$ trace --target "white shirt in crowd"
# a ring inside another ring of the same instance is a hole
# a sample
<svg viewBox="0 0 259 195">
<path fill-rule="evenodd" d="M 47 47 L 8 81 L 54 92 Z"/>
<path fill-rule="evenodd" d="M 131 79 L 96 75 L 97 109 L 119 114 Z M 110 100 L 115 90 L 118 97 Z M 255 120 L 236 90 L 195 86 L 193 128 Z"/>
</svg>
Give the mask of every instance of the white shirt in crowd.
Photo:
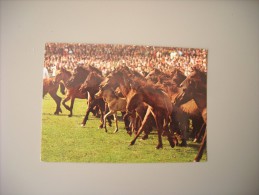
<svg viewBox="0 0 259 195">
<path fill-rule="evenodd" d="M 45 66 L 43 69 L 43 80 L 45 78 L 49 78 L 49 74 L 47 68 Z"/>
</svg>

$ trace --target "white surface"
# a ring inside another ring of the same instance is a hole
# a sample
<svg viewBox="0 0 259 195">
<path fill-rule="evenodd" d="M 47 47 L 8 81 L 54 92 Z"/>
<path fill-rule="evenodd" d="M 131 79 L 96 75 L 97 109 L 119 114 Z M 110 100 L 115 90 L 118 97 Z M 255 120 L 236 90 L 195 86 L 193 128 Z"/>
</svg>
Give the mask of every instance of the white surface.
<svg viewBox="0 0 259 195">
<path fill-rule="evenodd" d="M 140 194 L 155 195 L 160 194 L 200 194 L 220 195 L 259 194 L 259 154 L 258 150 L 259 130 L 259 93 L 258 89 L 259 57 L 259 1 L 219 1 L 81 1 L 77 2 L 65 1 L 46 1 L 42 2 L 24 1 L 1 1 L 0 7 L 1 29 L 0 37 L 1 49 L 1 90 L 0 179 L 0 195 L 34 195 L 109 194 L 115 195 Z M 209 50 L 208 65 L 208 163 L 125 164 L 63 163 L 40 163 L 42 69 L 44 56 L 44 42 L 122 43 L 129 44 L 206 48 Z"/>
</svg>

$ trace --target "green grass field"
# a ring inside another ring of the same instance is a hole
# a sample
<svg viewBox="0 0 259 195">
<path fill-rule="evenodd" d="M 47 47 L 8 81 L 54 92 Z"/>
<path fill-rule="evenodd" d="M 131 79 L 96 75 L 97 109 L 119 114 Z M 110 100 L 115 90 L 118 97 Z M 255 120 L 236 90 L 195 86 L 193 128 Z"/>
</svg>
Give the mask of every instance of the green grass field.
<svg viewBox="0 0 259 195">
<path fill-rule="evenodd" d="M 183 148 L 178 146 L 171 148 L 165 136 L 163 139 L 163 149 L 156 150 L 155 147 L 157 144 L 157 136 L 155 131 L 150 135 L 148 140 L 144 140 L 138 139 L 134 146 L 128 146 L 133 137 L 130 137 L 126 132 L 122 121 L 119 122 L 119 131 L 114 135 L 114 123 L 112 127 L 108 127 L 108 133 L 105 133 L 103 129 L 98 129 L 100 122 L 100 120 L 90 114 L 90 116 L 85 127 L 81 127 L 80 125 L 83 119 L 87 105 L 86 100 L 76 99 L 74 104 L 73 117 L 68 117 L 69 112 L 62 106 L 61 107 L 63 113 L 59 115 L 53 115 L 56 105 L 53 99 L 48 95 L 46 95 L 43 100 L 42 109 L 42 136 L 41 159 L 42 161 L 51 162 L 97 162 L 120 163 L 136 163 L 159 162 L 192 162 L 198 151 L 199 145 L 188 140 L 188 147 Z M 206 150 L 201 161 L 206 161 L 207 159 Z M 61 94 L 58 95 L 64 98 Z"/>
</svg>

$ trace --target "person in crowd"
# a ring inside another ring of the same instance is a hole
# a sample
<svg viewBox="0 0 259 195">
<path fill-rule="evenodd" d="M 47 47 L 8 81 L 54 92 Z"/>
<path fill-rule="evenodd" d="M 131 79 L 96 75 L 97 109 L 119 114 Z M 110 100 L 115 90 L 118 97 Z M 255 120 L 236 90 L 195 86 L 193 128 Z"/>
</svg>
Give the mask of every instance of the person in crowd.
<svg viewBox="0 0 259 195">
<path fill-rule="evenodd" d="M 153 68 L 158 68 L 162 71 L 166 71 L 176 67 L 182 68 L 186 75 L 189 74 L 189 70 L 194 66 L 198 66 L 207 72 L 207 55 L 208 51 L 205 49 L 177 48 L 161 47 L 147 46 L 125 45 L 99 44 L 78 44 L 56 43 L 47 43 L 45 49 L 45 62 L 47 66 L 44 68 L 49 68 L 52 72 L 52 76 L 56 76 L 56 70 L 62 67 L 72 70 L 79 64 L 92 65 L 102 70 L 105 75 L 110 72 L 120 65 L 126 66 L 132 69 L 137 70 L 145 74 Z M 54 64 L 55 66 L 49 67 Z M 141 67 L 147 67 L 144 69 Z"/>
<path fill-rule="evenodd" d="M 48 70 L 46 64 L 44 64 L 43 71 L 43 79 L 48 78 L 49 78 L 49 75 Z"/>
</svg>

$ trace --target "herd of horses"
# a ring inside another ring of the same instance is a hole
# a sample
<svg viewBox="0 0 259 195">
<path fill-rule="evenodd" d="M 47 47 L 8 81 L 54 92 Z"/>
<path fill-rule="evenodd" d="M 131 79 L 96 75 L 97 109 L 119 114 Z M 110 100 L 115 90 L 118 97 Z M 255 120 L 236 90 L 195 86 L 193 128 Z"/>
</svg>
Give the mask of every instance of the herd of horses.
<svg viewBox="0 0 259 195">
<path fill-rule="evenodd" d="M 194 68 L 187 78 L 182 71 L 176 68 L 171 72 L 163 72 L 157 69 L 153 69 L 149 74 L 145 76 L 124 66 L 119 67 L 112 71 L 108 76 L 104 77 L 99 69 L 89 65 L 90 66 L 78 66 L 74 69 L 73 73 L 63 68 L 58 73 L 56 77 L 43 79 L 43 98 L 48 92 L 55 101 L 57 106 L 54 114 L 57 115 L 62 112 L 61 108 L 61 104 L 70 112 L 69 117 L 73 116 L 73 107 L 75 98 L 87 99 L 86 113 L 81 125 L 85 127 L 90 112 L 99 117 L 101 122 L 99 127 L 104 128 L 107 133 L 106 120 L 111 127 L 113 114 L 115 125 L 114 133 L 118 132 L 117 112 L 121 112 L 125 126 L 126 132 L 130 135 L 135 134 L 129 145 L 134 145 L 138 137 L 142 134 L 142 139 L 148 139 L 149 133 L 156 128 L 158 137 L 158 143 L 155 149 L 159 149 L 163 147 L 162 136 L 166 136 L 171 147 L 178 145 L 185 147 L 187 146 L 188 133 L 192 126 L 190 135 L 194 140 L 194 142 L 201 142 L 199 150 L 194 160 L 198 162 L 202 157 L 203 152 L 206 147 L 207 133 L 206 127 L 207 121 L 207 102 L 206 98 L 207 88 L 207 74 L 198 68 Z M 57 95 L 58 87 L 65 96 L 63 100 Z M 70 107 L 65 103 L 71 99 Z M 180 136 L 181 143 L 178 142 Z"/>
</svg>

